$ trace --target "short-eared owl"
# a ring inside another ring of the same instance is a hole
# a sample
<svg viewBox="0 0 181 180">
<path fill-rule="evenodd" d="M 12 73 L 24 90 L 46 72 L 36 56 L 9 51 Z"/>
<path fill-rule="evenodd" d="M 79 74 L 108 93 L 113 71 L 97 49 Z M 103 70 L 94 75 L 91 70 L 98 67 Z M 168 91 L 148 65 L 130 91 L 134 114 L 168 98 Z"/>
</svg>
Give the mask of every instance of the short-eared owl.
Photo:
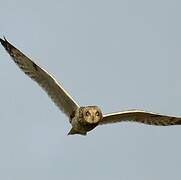
<svg viewBox="0 0 181 180">
<path fill-rule="evenodd" d="M 165 126 L 174 125 L 181 125 L 181 117 L 175 117 L 163 115 L 147 112 L 140 110 L 132 110 L 107 114 L 103 114 L 100 108 L 96 106 L 90 106 L 80 107 L 72 98 L 54 78 L 47 72 L 39 66 L 26 56 L 20 51 L 12 45 L 4 38 L 4 40 L 0 38 L 0 42 L 12 58 L 22 71 L 39 84 L 47 93 L 59 108 L 67 115 L 72 126 L 71 131 L 67 134 L 77 134 L 86 135 L 88 131 L 93 130 L 96 126 L 111 123 L 126 121 L 130 121 L 143 123 L 151 125 Z"/>
</svg>

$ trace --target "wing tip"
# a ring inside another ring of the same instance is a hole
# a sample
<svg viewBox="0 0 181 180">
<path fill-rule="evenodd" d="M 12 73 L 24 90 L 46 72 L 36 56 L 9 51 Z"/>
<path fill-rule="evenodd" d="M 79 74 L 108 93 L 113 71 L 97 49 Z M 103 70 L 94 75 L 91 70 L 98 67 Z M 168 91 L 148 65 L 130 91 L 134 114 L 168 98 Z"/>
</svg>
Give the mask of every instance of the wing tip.
<svg viewBox="0 0 181 180">
<path fill-rule="evenodd" d="M 5 37 L 4 35 L 3 38 L 4 39 L 0 38 L 0 42 L 5 49 L 9 54 L 9 55 L 13 57 L 12 49 L 17 49 L 12 45 L 11 45 Z"/>
<path fill-rule="evenodd" d="M 5 37 L 4 35 L 2 40 L 2 38 L 0 38 L 0 41 L 3 47 L 7 50 L 8 50 L 7 47 L 8 49 L 8 45 L 9 43 Z"/>
<path fill-rule="evenodd" d="M 4 36 L 3 35 L 3 40 L 1 37 L 0 40 L 1 44 L 4 46 L 6 42 L 6 40 Z"/>
</svg>

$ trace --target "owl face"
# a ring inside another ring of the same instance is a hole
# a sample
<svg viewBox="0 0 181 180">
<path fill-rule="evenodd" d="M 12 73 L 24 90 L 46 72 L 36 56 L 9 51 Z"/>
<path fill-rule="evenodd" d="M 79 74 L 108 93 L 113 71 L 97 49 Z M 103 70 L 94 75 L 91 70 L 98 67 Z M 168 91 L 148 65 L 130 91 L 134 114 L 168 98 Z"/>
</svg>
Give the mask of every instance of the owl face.
<svg viewBox="0 0 181 180">
<path fill-rule="evenodd" d="M 84 107 L 82 110 L 82 113 L 83 119 L 87 122 L 91 124 L 98 123 L 102 118 L 103 117 L 102 114 L 101 110 L 96 106 L 86 106 L 88 107 Z"/>
</svg>

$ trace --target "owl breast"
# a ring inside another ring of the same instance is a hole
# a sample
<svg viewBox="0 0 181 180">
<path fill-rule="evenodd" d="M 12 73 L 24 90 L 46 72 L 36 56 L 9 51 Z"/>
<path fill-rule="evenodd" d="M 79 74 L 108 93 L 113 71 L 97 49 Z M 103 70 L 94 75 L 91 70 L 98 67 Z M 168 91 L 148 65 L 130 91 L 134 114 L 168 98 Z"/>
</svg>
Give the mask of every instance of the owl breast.
<svg viewBox="0 0 181 180">
<path fill-rule="evenodd" d="M 91 124 L 87 122 L 83 119 L 78 117 L 74 117 L 71 122 L 72 128 L 76 131 L 82 133 L 80 134 L 85 134 L 89 131 L 90 131 L 95 128 L 98 124 L 99 123 L 93 123 Z"/>
</svg>

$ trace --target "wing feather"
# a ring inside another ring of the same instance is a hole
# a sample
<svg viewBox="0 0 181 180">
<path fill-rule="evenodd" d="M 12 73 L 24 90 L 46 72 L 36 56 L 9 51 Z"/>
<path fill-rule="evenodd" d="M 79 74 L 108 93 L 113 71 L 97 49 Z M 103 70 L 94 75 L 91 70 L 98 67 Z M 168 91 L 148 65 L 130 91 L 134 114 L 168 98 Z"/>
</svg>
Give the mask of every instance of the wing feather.
<svg viewBox="0 0 181 180">
<path fill-rule="evenodd" d="M 62 111 L 69 117 L 72 115 L 73 111 L 80 107 L 79 106 L 72 98 L 63 88 L 51 75 L 26 56 L 20 51 L 12 45 L 4 38 L 4 40 L 0 38 L 0 41 L 3 46 L 15 62 L 23 72 L 39 84 L 47 93 L 54 102 L 59 108 Z"/>
<path fill-rule="evenodd" d="M 128 111 L 119 112 L 115 113 L 107 114 L 103 115 L 103 119 L 101 120 L 99 124 L 102 125 L 102 124 L 115 123 L 125 121 L 129 121 L 142 123 L 150 125 L 164 126 L 175 125 L 181 125 L 181 117 L 177 117 L 164 115 L 148 112 L 140 110 L 130 110 Z"/>
</svg>

